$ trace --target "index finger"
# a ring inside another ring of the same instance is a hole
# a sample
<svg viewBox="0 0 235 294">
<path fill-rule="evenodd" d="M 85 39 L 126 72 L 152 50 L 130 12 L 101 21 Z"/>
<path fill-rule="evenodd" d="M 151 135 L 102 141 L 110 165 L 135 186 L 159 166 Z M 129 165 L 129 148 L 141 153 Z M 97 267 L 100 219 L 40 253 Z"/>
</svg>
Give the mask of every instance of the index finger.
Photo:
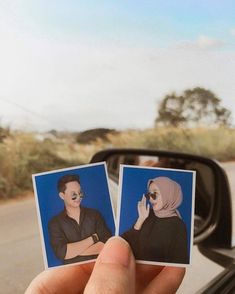
<svg viewBox="0 0 235 294">
<path fill-rule="evenodd" d="M 144 200 L 146 203 L 146 198 L 144 193 L 141 200 L 141 201 L 144 205 Z"/>
<path fill-rule="evenodd" d="M 164 267 L 162 266 L 151 265 L 141 264 L 136 264 L 136 281 L 137 293 L 143 293 L 143 291 L 156 276 L 162 271 Z"/>
<path fill-rule="evenodd" d="M 82 293 L 86 285 L 92 271 L 95 262 L 87 264 L 70 266 L 53 269 L 46 270 L 41 273 L 34 279 L 26 290 L 25 294 L 44 293 Z"/>
<path fill-rule="evenodd" d="M 145 294 L 156 293 L 176 293 L 176 292 L 180 285 L 184 277 L 185 273 L 185 268 L 181 267 L 175 267 L 165 266 L 153 280 L 148 284 L 143 293 Z"/>
<path fill-rule="evenodd" d="M 146 206 L 146 198 L 144 194 L 143 195 L 142 202 L 144 206 L 145 208 Z"/>
<path fill-rule="evenodd" d="M 144 193 L 141 200 L 142 201 L 143 201 L 145 197 Z"/>
</svg>

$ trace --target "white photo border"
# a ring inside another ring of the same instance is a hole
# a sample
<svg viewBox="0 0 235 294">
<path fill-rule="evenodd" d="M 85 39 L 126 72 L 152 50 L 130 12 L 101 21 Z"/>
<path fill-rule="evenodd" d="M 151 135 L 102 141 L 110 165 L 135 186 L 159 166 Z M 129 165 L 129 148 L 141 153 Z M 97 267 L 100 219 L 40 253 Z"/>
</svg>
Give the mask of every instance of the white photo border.
<svg viewBox="0 0 235 294">
<path fill-rule="evenodd" d="M 48 171 L 32 174 L 32 178 L 34 194 L 37 214 L 38 223 L 39 227 L 40 239 L 43 257 L 44 267 L 46 269 L 56 268 L 69 266 L 77 264 L 84 264 L 92 262 L 93 262 L 97 259 L 91 259 L 84 261 L 69 264 L 65 264 L 53 266 L 49 266 L 48 262 L 47 253 L 44 235 L 42 219 L 40 211 L 40 205 L 39 200 L 40 196 L 38 192 L 36 181 L 37 176 L 44 176 L 52 174 L 61 173 L 69 171 L 73 172 L 73 171 L 99 166 L 104 166 L 104 168 L 106 180 L 108 190 L 109 198 L 111 206 L 112 216 L 114 224 L 114 228 L 116 229 L 116 220 L 114 212 L 114 206 L 112 197 L 111 197 L 109 180 L 108 175 L 106 162 L 104 161 L 102 162 L 85 164 L 81 165 L 63 168 L 54 170 Z M 114 230 L 114 234 L 115 236 L 115 232 Z"/>
<path fill-rule="evenodd" d="M 120 228 L 121 209 L 122 199 L 122 190 L 124 171 L 125 168 L 140 169 L 144 170 L 145 169 L 160 171 L 171 171 L 176 172 L 191 173 L 192 175 L 192 189 L 191 194 L 192 200 L 191 198 L 192 203 L 191 212 L 190 218 L 191 216 L 191 221 L 190 228 L 191 226 L 190 235 L 189 253 L 190 251 L 189 259 L 189 263 L 187 264 L 164 262 L 138 260 L 137 258 L 136 263 L 142 264 L 153 265 L 171 266 L 182 267 L 191 267 L 192 265 L 192 255 L 194 231 L 194 220 L 195 200 L 196 178 L 196 171 L 192 170 L 176 169 L 168 168 L 156 167 L 142 166 L 132 165 L 120 164 L 119 174 L 118 195 L 117 211 L 116 224 L 116 230 L 115 234 L 116 236 L 120 236 L 119 232 Z"/>
</svg>

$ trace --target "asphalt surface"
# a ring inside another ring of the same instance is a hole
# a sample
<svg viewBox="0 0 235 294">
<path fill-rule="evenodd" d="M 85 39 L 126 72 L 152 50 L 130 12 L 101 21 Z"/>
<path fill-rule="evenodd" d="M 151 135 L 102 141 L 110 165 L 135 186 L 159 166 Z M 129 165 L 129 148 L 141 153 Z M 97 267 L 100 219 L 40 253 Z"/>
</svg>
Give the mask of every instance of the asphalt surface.
<svg viewBox="0 0 235 294">
<path fill-rule="evenodd" d="M 8 294 L 9 293 L 23 293 L 32 279 L 43 270 L 43 262 L 36 210 L 34 198 L 31 198 L 0 205 L 0 259 L 1 263 L 0 268 L 0 293 Z M 187 269 L 187 274 L 180 288 L 177 293 L 184 294 L 191 293 L 195 293 L 199 288 L 203 286 L 224 269 L 213 263 L 198 252 L 197 247 L 194 245 L 192 256 L 193 265 Z M 235 163 L 229 163 L 224 165 L 230 176 L 230 183 L 234 192 L 235 190 Z M 232 210 L 235 214 L 235 203 Z"/>
<path fill-rule="evenodd" d="M 28 199 L 7 204 L 0 205 L 0 233 L 1 237 L 0 242 L 0 258 L 1 262 L 0 269 L 0 293 L 11 294 L 23 293 L 29 283 L 36 274 L 43 270 L 43 263 L 39 233 L 34 198 Z"/>
</svg>

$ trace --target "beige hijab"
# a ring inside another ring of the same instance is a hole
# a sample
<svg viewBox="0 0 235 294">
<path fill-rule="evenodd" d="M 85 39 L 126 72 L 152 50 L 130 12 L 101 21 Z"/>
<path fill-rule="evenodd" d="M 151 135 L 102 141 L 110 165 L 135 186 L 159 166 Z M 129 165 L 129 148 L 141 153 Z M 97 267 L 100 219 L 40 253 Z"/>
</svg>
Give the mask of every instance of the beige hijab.
<svg viewBox="0 0 235 294">
<path fill-rule="evenodd" d="M 180 217 L 181 218 L 179 211 L 177 209 L 180 205 L 182 203 L 183 197 L 181 187 L 178 183 L 174 181 L 167 177 L 158 177 L 154 179 L 150 179 L 148 182 L 147 187 L 148 189 L 151 183 L 155 183 L 158 187 L 160 191 L 162 197 L 163 205 L 162 209 L 158 211 L 154 211 L 155 215 L 161 218 L 176 216 Z"/>
</svg>

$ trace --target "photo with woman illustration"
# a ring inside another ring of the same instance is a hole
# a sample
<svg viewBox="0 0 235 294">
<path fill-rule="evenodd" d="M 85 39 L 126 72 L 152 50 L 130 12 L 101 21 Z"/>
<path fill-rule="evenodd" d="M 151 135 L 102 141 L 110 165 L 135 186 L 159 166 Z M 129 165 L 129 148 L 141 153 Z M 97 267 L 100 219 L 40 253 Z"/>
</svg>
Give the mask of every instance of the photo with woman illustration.
<svg viewBox="0 0 235 294">
<path fill-rule="evenodd" d="M 120 172 L 119 193 L 118 217 L 116 234 L 121 236 L 128 241 L 138 262 L 152 264 L 168 264 L 182 266 L 191 264 L 191 252 L 193 237 L 193 222 L 194 204 L 195 182 L 195 171 L 149 167 L 121 165 Z"/>
</svg>

